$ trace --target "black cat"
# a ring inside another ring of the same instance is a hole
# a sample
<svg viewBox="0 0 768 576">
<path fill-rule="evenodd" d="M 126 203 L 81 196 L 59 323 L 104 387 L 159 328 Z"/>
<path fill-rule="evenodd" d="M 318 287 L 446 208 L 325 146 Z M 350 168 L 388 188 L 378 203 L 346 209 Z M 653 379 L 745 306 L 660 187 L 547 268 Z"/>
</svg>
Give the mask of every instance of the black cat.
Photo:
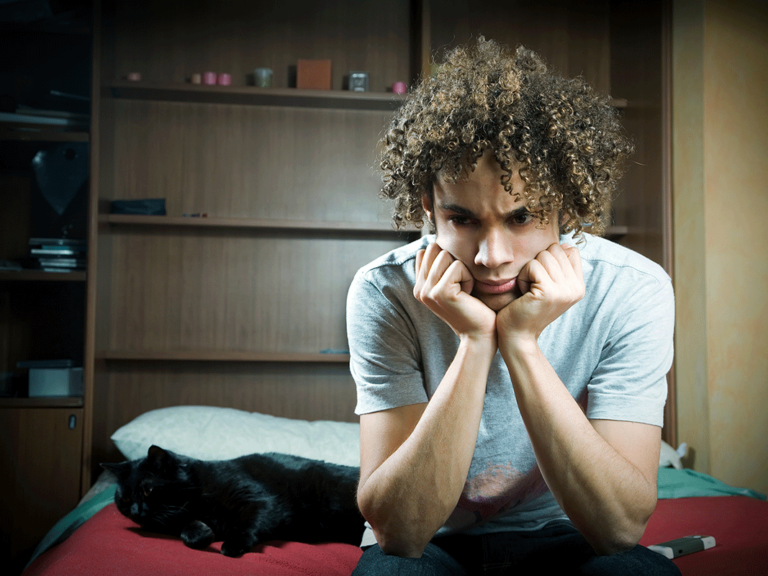
<svg viewBox="0 0 768 576">
<path fill-rule="evenodd" d="M 278 453 L 248 455 L 231 460 L 203 461 L 176 454 L 152 445 L 146 458 L 115 464 L 101 464 L 119 477 L 114 502 L 120 512 L 147 530 L 178 536 L 191 548 L 204 549 L 213 542 L 223 540 L 221 553 L 233 557 L 240 556 L 262 541 L 276 539 L 310 543 L 336 541 L 359 546 L 364 528 L 364 520 L 357 507 L 355 494 L 360 469 Z"/>
</svg>

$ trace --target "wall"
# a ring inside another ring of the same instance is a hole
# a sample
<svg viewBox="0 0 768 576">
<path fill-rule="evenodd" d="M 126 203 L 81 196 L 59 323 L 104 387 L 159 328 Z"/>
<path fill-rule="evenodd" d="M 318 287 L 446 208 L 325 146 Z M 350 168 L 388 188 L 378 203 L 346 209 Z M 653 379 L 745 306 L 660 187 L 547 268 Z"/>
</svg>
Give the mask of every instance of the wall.
<svg viewBox="0 0 768 576">
<path fill-rule="evenodd" d="M 768 190 L 768 171 L 764 157 L 768 147 L 768 114 L 765 105 L 768 88 L 768 5 L 761 1 L 675 0 L 673 4 L 673 147 L 674 259 L 677 301 L 676 368 L 679 441 L 686 441 L 693 449 L 688 465 L 728 483 L 768 492 L 768 350 L 768 307 L 765 288 L 768 283 L 768 261 L 763 250 L 768 244 Z"/>
</svg>

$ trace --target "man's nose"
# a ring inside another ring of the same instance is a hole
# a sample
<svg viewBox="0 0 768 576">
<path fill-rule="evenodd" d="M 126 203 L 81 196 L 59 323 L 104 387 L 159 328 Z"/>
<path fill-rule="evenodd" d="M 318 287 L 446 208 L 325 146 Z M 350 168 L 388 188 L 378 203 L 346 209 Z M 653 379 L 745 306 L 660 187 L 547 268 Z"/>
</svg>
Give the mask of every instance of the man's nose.
<svg viewBox="0 0 768 576">
<path fill-rule="evenodd" d="M 477 254 L 475 258 L 475 264 L 488 268 L 494 269 L 504 264 L 512 262 L 514 258 L 512 247 L 510 239 L 506 238 L 502 231 L 495 229 L 491 229 L 484 232 L 480 240 Z"/>
</svg>

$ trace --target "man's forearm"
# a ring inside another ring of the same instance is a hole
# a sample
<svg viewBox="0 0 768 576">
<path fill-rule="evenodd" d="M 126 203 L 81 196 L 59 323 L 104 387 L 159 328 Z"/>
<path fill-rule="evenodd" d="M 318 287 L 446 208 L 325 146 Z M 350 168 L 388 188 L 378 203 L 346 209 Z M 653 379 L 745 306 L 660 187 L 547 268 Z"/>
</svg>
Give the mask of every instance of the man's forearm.
<svg viewBox="0 0 768 576">
<path fill-rule="evenodd" d="M 379 544 L 385 552 L 402 556 L 418 557 L 436 532 L 445 522 L 455 508 L 466 480 L 476 442 L 483 406 L 487 376 L 495 349 L 486 343 L 462 342 L 454 360 L 413 431 L 400 447 L 367 478 L 362 479 L 357 498 L 362 512 L 373 528 Z"/>
<path fill-rule="evenodd" d="M 500 343 L 500 350 L 510 372 L 520 410 L 534 449 L 540 470 L 551 491 L 568 516 L 598 553 L 614 553 L 634 546 L 641 536 L 656 501 L 656 478 L 646 476 L 598 433 L 541 352 L 534 340 L 521 343 Z"/>
</svg>

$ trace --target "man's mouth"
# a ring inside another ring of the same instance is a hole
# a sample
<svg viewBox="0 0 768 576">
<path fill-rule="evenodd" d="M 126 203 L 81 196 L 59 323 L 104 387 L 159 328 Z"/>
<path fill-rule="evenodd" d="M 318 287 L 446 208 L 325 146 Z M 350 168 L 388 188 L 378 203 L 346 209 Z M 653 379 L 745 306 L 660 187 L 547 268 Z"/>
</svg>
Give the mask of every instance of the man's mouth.
<svg viewBox="0 0 768 576">
<path fill-rule="evenodd" d="M 508 280 L 490 281 L 484 282 L 475 279 L 474 290 L 481 293 L 491 295 L 508 293 L 514 289 L 516 285 L 516 277 Z"/>
</svg>

